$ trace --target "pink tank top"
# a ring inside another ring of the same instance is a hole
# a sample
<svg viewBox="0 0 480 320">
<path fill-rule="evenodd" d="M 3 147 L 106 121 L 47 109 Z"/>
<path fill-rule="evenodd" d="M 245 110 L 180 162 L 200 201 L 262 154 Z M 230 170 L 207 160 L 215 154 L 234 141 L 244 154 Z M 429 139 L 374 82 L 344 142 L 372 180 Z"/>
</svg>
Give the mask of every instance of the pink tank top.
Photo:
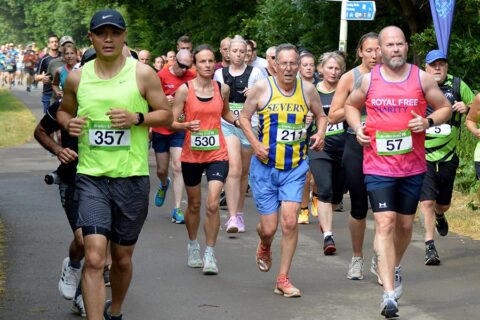
<svg viewBox="0 0 480 320">
<path fill-rule="evenodd" d="M 370 146 L 364 148 L 363 170 L 365 174 L 377 175 L 391 177 L 404 177 L 424 173 L 426 169 L 425 151 L 424 147 L 425 133 L 413 133 L 408 128 L 408 122 L 414 117 L 410 114 L 412 110 L 425 118 L 427 105 L 420 80 L 420 71 L 418 67 L 410 64 L 410 70 L 406 80 L 399 82 L 389 82 L 384 80 L 380 72 L 380 64 L 371 70 L 371 83 L 367 93 L 366 108 L 367 112 L 366 127 L 365 131 L 370 137 Z"/>
<path fill-rule="evenodd" d="M 221 120 L 223 109 L 223 101 L 218 83 L 212 79 L 212 84 L 214 87 L 214 94 L 211 100 L 204 102 L 199 100 L 196 95 L 192 80 L 188 82 L 188 93 L 187 100 L 184 107 L 185 121 L 200 120 L 200 130 L 197 132 L 193 132 L 187 129 L 181 156 L 179 161 L 191 163 L 208 163 L 216 161 L 228 160 L 228 154 L 224 137 L 221 128 Z"/>
</svg>

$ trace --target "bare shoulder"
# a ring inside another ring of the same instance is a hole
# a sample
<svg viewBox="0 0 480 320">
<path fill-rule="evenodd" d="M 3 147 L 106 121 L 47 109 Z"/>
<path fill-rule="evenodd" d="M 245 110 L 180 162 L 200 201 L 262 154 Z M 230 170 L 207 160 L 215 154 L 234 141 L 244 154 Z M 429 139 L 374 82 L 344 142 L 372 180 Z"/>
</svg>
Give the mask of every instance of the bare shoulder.
<svg viewBox="0 0 480 320">
<path fill-rule="evenodd" d="M 145 79 L 149 79 L 153 76 L 156 76 L 156 74 L 153 68 L 145 64 L 141 63 L 137 61 L 136 64 L 137 64 L 136 68 L 137 76 L 141 76 L 139 77 Z"/>
<path fill-rule="evenodd" d="M 437 86 L 434 78 L 433 75 L 429 74 L 426 72 L 420 69 L 419 72 L 420 72 L 419 75 L 421 84 L 424 91 Z"/>
</svg>

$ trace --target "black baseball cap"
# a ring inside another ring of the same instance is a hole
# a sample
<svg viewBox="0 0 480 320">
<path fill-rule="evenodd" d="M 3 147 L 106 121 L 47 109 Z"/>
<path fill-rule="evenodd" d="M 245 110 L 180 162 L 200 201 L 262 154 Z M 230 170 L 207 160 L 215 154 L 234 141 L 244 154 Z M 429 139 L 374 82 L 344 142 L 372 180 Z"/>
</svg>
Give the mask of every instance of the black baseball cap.
<svg viewBox="0 0 480 320">
<path fill-rule="evenodd" d="M 118 11 L 111 9 L 104 9 L 106 10 L 97 11 L 93 16 L 90 22 L 90 31 L 93 31 L 103 26 L 110 25 L 118 28 L 122 30 L 126 30 L 126 24 L 124 19 L 122 15 Z"/>
</svg>

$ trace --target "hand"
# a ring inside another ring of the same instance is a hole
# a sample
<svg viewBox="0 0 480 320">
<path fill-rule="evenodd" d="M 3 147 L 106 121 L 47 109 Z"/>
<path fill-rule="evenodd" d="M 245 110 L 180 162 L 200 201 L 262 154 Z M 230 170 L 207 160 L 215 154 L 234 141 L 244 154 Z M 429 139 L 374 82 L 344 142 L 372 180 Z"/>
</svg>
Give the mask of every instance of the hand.
<svg viewBox="0 0 480 320">
<path fill-rule="evenodd" d="M 413 111 L 411 111 L 411 113 L 414 118 L 409 121 L 408 123 L 408 127 L 412 132 L 419 133 L 424 131 L 428 128 L 429 124 L 428 125 L 428 120 L 417 114 Z"/>
<path fill-rule="evenodd" d="M 189 122 L 188 121 L 187 129 L 191 131 L 196 132 L 200 130 L 200 120 L 193 120 Z"/>
<path fill-rule="evenodd" d="M 252 144 L 253 151 L 256 157 L 261 161 L 267 160 L 268 159 L 269 147 L 264 146 L 262 143 L 258 142 L 253 145 Z"/>
<path fill-rule="evenodd" d="M 247 86 L 243 91 L 239 92 L 241 93 L 245 96 L 248 97 L 248 95 L 250 91 L 250 90 Z"/>
<path fill-rule="evenodd" d="M 463 101 L 457 102 L 456 100 L 452 107 L 452 110 L 455 111 L 460 112 L 458 113 L 465 114 L 468 110 L 468 108 Z"/>
<path fill-rule="evenodd" d="M 60 98 L 58 99 L 62 98 L 63 94 L 63 91 L 59 90 L 61 91 L 57 91 L 56 94 L 57 98 Z"/>
<path fill-rule="evenodd" d="M 105 114 L 110 117 L 110 121 L 112 122 L 112 127 L 117 128 L 127 128 L 137 123 L 138 119 L 137 114 L 135 113 L 130 112 L 124 109 L 117 108 L 113 108 Z"/>
<path fill-rule="evenodd" d="M 51 83 L 51 76 L 46 74 L 45 73 L 42 79 L 43 84 L 46 85 L 47 85 Z"/>
<path fill-rule="evenodd" d="M 480 129 L 476 129 L 473 133 L 476 138 L 479 139 L 480 139 Z"/>
<path fill-rule="evenodd" d="M 359 144 L 363 146 L 369 146 L 370 144 L 370 137 L 365 132 L 365 127 L 363 126 L 359 126 L 356 130 L 356 137 Z"/>
<path fill-rule="evenodd" d="M 74 161 L 78 158 L 78 154 L 74 151 L 68 148 L 61 148 L 59 152 L 57 153 L 57 157 L 61 163 L 66 164 L 70 163 Z"/>
<path fill-rule="evenodd" d="M 167 95 L 166 97 L 168 102 L 170 106 L 172 106 L 174 101 L 174 97 L 171 95 Z"/>
<path fill-rule="evenodd" d="M 310 137 L 310 141 L 314 143 L 312 145 L 311 143 L 310 149 L 317 151 L 321 151 L 324 147 L 324 135 L 317 132 L 317 133 L 313 135 Z"/>
<path fill-rule="evenodd" d="M 85 126 L 87 119 L 86 117 L 76 117 L 70 119 L 67 124 L 67 130 L 72 137 L 79 137 L 82 133 L 84 125 Z"/>
</svg>

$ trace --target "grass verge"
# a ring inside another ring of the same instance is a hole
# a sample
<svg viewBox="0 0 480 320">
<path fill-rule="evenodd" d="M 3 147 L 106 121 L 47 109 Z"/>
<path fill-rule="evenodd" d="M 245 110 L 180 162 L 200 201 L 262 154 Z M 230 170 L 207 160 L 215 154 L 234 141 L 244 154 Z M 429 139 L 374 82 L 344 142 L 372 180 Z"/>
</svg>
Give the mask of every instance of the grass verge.
<svg viewBox="0 0 480 320">
<path fill-rule="evenodd" d="M 4 263 L 5 247 L 6 244 L 5 239 L 6 229 L 5 231 L 4 225 L 2 220 L 0 220 L 0 297 L 4 295 L 5 291 L 6 275 L 6 264 Z"/>
<path fill-rule="evenodd" d="M 35 117 L 22 101 L 13 96 L 7 89 L 0 89 L 0 147 L 9 147 L 19 145 L 29 141 L 32 137 L 36 122 Z"/>
<path fill-rule="evenodd" d="M 451 207 L 446 214 L 448 221 L 450 230 L 458 234 L 470 237 L 476 240 L 480 240 L 480 194 L 468 194 L 466 195 L 454 190 Z"/>
</svg>

